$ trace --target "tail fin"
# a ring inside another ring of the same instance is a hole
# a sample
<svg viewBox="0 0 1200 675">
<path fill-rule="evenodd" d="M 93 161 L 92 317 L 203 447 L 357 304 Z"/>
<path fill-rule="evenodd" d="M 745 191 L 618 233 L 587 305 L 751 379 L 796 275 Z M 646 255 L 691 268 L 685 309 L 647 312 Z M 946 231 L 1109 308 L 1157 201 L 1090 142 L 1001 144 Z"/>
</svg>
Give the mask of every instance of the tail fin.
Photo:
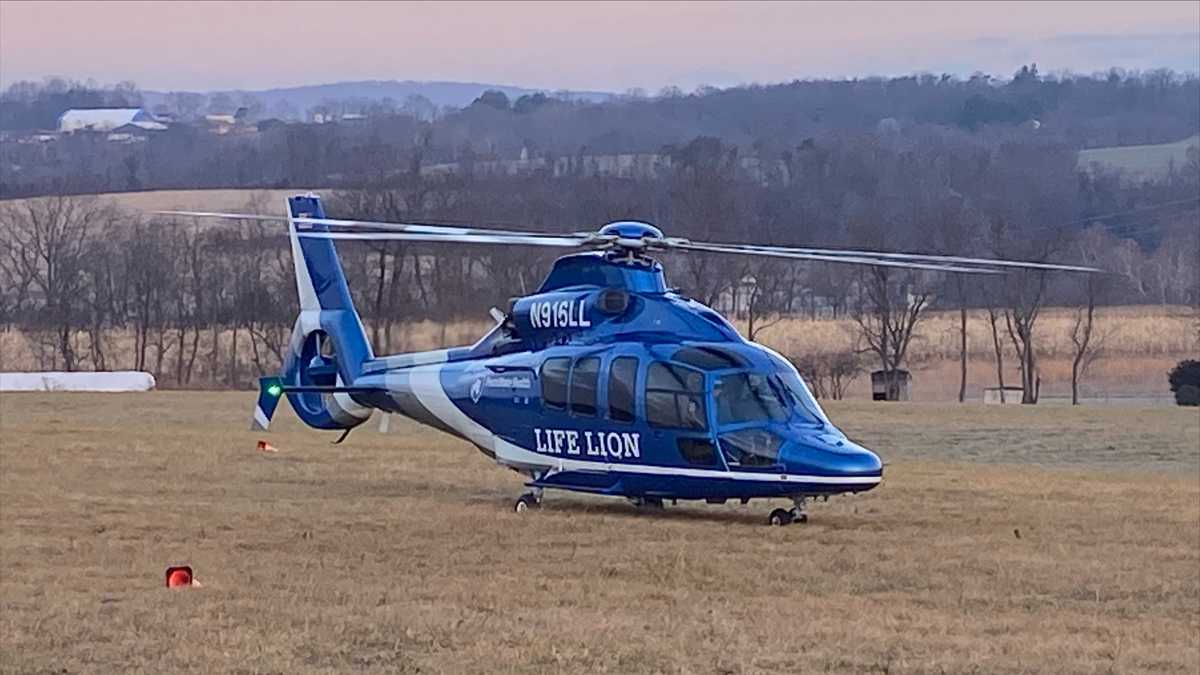
<svg viewBox="0 0 1200 675">
<path fill-rule="evenodd" d="M 356 311 L 332 239 L 299 237 L 296 218 L 326 218 L 319 196 L 309 194 L 287 198 L 289 230 L 300 308 L 279 382 L 287 389 L 302 387 L 307 391 L 287 391 L 288 399 L 301 419 L 310 426 L 326 429 L 347 429 L 362 423 L 370 416 L 371 408 L 359 404 L 344 388 L 353 384 L 362 372 L 363 365 L 374 356 L 361 321 Z M 326 225 L 304 225 L 305 229 L 328 231 Z M 342 391 L 320 391 L 323 387 Z"/>
</svg>

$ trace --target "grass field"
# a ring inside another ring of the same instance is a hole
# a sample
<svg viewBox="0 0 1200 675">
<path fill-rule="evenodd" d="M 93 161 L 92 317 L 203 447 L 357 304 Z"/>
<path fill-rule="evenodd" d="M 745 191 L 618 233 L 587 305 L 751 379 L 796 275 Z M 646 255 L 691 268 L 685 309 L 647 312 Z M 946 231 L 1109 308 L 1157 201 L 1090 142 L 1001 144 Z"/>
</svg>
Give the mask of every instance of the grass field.
<svg viewBox="0 0 1200 675">
<path fill-rule="evenodd" d="M 310 191 L 304 188 L 281 189 L 193 189 L 103 193 L 91 196 L 119 207 L 148 214 L 158 210 L 185 210 L 230 211 L 240 212 L 248 203 L 262 204 L 269 213 L 284 214 L 283 201 L 285 197 Z"/>
<path fill-rule="evenodd" d="M 1098 313 L 1097 330 L 1105 336 L 1103 355 L 1087 372 L 1080 385 L 1084 398 L 1132 397 L 1170 399 L 1165 373 L 1184 358 L 1200 358 L 1200 317 L 1194 308 L 1174 306 L 1103 307 Z M 920 326 L 909 352 L 909 366 L 914 375 L 913 398 L 921 402 L 951 401 L 957 399 L 959 379 L 957 312 L 932 312 Z M 791 357 L 834 353 L 851 348 L 856 337 L 852 320 L 812 320 L 788 318 L 762 331 L 757 339 Z M 1074 312 L 1067 308 L 1046 308 L 1038 324 L 1038 356 L 1044 397 L 1069 396 L 1072 350 L 1069 339 Z M 377 353 L 416 351 L 473 343 L 492 326 L 486 320 L 445 322 L 405 321 L 394 328 L 392 345 L 378 345 Z M 968 398 L 980 401 L 983 388 L 997 385 L 990 331 L 984 313 L 975 310 L 968 318 Z M 0 369 L 34 371 L 50 367 L 40 366 L 29 338 L 18 330 L 0 331 Z M 217 376 L 214 380 L 210 366 L 211 340 L 207 331 L 202 335 L 193 387 L 220 387 L 227 379 L 231 331 L 221 333 Z M 107 348 L 110 369 L 135 367 L 133 331 L 109 332 Z M 251 348 L 244 336 L 239 345 L 239 383 L 251 383 L 258 374 L 253 368 Z M 1020 383 L 1017 359 L 1008 336 L 1004 335 L 1006 382 L 1009 386 Z M 853 383 L 847 395 L 852 398 L 870 398 L 869 377 L 862 375 Z M 160 386 L 173 386 L 174 351 L 167 351 L 164 373 L 158 373 Z M 876 367 L 868 357 L 864 364 L 868 370 Z M 745 334 L 744 321 L 737 326 Z"/>
<path fill-rule="evenodd" d="M 245 431 L 251 396 L 231 393 L 156 392 L 130 395 L 40 394 L 0 396 L 0 670 L 7 672 L 650 672 L 674 673 L 835 672 L 1196 672 L 1200 667 L 1200 417 L 1195 409 L 948 406 L 843 402 L 829 407 L 834 420 L 889 461 L 884 486 L 870 493 L 814 506 L 810 524 L 771 529 L 762 524 L 770 504 L 669 506 L 662 514 L 641 513 L 619 501 L 549 492 L 544 510 L 517 516 L 508 510 L 521 482 L 461 442 L 404 422 L 379 435 L 373 421 L 337 448 L 281 411 L 274 455 L 255 452 L 256 433 Z M 205 587 L 173 592 L 161 587 L 165 565 L 191 563 Z"/>
<path fill-rule="evenodd" d="M 1091 170 L 1094 165 L 1126 172 L 1129 178 L 1135 180 L 1157 179 L 1166 175 L 1172 166 L 1178 171 L 1189 162 L 1188 152 L 1190 148 L 1200 147 L 1200 134 L 1176 142 L 1150 145 L 1123 146 L 1096 148 L 1080 151 L 1078 161 L 1080 170 Z"/>
</svg>

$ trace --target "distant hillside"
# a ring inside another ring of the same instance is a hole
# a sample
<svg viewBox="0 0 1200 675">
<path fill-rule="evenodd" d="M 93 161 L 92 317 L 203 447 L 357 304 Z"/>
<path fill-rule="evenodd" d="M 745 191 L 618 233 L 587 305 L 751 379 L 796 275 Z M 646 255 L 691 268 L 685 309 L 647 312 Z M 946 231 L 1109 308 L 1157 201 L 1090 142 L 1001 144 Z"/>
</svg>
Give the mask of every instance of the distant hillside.
<svg viewBox="0 0 1200 675">
<path fill-rule="evenodd" d="M 1200 133 L 1189 138 L 1171 143 L 1097 148 L 1079 151 L 1079 167 L 1087 171 L 1097 167 L 1122 170 L 1131 180 L 1155 179 L 1166 175 L 1172 165 L 1177 169 L 1183 167 L 1188 161 L 1187 149 L 1195 147 L 1200 148 Z"/>
<path fill-rule="evenodd" d="M 501 91 L 512 99 L 525 95 L 547 90 L 495 84 L 460 82 L 433 82 L 382 80 L 343 82 L 261 90 L 241 90 L 201 92 L 205 95 L 229 94 L 236 100 L 243 94 L 249 94 L 260 100 L 268 114 L 282 103 L 293 107 L 298 115 L 328 99 L 364 99 L 379 100 L 390 98 L 401 104 L 407 96 L 416 94 L 426 97 L 438 106 L 466 107 L 485 90 L 493 89 Z M 607 100 L 613 94 L 597 91 L 567 91 L 568 95 L 574 98 L 597 101 Z M 166 101 L 167 92 L 144 91 L 144 103 L 151 108 Z"/>
</svg>

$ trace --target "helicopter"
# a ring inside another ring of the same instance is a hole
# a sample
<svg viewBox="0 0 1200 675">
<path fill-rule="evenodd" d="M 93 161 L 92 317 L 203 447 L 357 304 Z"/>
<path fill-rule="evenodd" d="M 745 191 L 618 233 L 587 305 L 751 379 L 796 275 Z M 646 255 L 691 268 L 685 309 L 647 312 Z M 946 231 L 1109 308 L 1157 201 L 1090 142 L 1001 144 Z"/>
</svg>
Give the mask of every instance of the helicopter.
<svg viewBox="0 0 1200 675">
<path fill-rule="evenodd" d="M 1017 269 L 1097 273 L 1090 267 L 969 257 L 701 242 L 670 237 L 644 221 L 612 221 L 595 232 L 566 234 L 327 218 L 320 197 L 310 193 L 286 198 L 286 216 L 165 210 L 168 215 L 287 222 L 300 308 L 279 375 L 262 377 L 251 428 L 267 430 L 282 397 L 309 428 L 342 431 L 338 444 L 376 410 L 401 415 L 469 442 L 495 463 L 524 475 L 525 489 L 511 506 L 519 514 L 540 506 L 546 489 L 622 497 L 641 507 L 662 508 L 666 501 L 701 500 L 712 503 L 768 498 L 790 499 L 791 509 L 775 508 L 766 519 L 771 526 L 807 521 L 807 501 L 874 490 L 884 479 L 880 456 L 850 439 L 832 423 L 792 363 L 767 347 L 747 340 L 718 312 L 669 288 L 654 252 L 705 252 L 972 274 L 1001 274 Z M 407 241 L 549 247 L 574 250 L 556 260 L 536 292 L 513 300 L 508 312 L 491 310 L 495 325 L 473 345 L 386 356 L 375 355 L 353 302 L 337 254 L 335 241 Z"/>
</svg>

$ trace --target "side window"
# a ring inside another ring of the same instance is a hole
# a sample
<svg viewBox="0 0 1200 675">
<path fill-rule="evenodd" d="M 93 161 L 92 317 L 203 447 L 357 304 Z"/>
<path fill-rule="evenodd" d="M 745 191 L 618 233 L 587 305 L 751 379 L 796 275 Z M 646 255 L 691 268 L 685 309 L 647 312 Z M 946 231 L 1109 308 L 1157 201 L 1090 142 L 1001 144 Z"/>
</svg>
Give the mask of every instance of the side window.
<svg viewBox="0 0 1200 675">
<path fill-rule="evenodd" d="M 552 358 L 545 361 L 542 366 L 540 378 L 541 382 L 541 394 L 544 405 L 549 408 L 563 410 L 567 407 L 567 383 L 570 359 L 566 358 Z"/>
<path fill-rule="evenodd" d="M 682 437 L 677 439 L 677 446 L 681 454 L 689 464 L 705 466 L 716 466 L 716 450 L 712 442 L 706 438 L 686 438 Z"/>
<path fill-rule="evenodd" d="M 570 383 L 570 407 L 572 412 L 581 415 L 595 416 L 597 411 L 597 394 L 600 358 L 590 357 L 577 361 L 572 372 Z"/>
<path fill-rule="evenodd" d="M 707 427 L 703 395 L 703 376 L 699 373 L 682 367 L 656 362 L 649 366 L 646 385 L 646 414 L 648 423 L 655 426 L 693 430 L 703 430 Z"/>
<path fill-rule="evenodd" d="M 624 422 L 633 422 L 635 415 L 635 397 L 637 369 L 637 359 L 633 357 L 618 357 L 611 363 L 608 384 L 608 396 L 609 416 L 612 420 Z"/>
</svg>

